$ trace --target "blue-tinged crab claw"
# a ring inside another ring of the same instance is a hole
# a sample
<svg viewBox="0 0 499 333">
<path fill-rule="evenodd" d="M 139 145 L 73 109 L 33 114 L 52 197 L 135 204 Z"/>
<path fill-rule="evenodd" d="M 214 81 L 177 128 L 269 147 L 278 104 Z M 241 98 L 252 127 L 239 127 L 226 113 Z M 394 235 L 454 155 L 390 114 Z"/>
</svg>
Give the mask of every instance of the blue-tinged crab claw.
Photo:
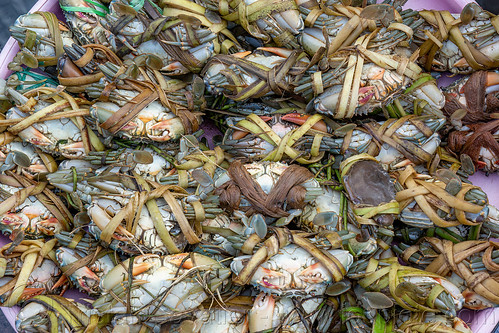
<svg viewBox="0 0 499 333">
<path fill-rule="evenodd" d="M 94 295 L 99 292 L 99 288 L 100 278 L 91 270 L 87 266 L 83 266 L 70 275 L 69 278 L 77 285 L 79 289 L 86 292 L 90 295 Z M 82 256 L 77 254 L 74 250 L 67 248 L 62 247 L 56 250 L 56 257 L 62 267 L 67 266 L 79 260 Z"/>
</svg>

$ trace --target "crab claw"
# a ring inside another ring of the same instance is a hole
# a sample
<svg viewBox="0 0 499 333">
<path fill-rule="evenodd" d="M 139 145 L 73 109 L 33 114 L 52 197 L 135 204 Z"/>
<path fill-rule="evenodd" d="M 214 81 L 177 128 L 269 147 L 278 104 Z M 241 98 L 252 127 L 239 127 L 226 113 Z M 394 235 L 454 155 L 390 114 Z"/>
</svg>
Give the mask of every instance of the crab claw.
<svg viewBox="0 0 499 333">
<path fill-rule="evenodd" d="M 165 66 L 160 70 L 171 73 L 179 73 L 177 74 L 183 73 L 187 73 L 190 71 L 184 66 L 180 63 L 181 62 L 176 61 Z"/>
<path fill-rule="evenodd" d="M 111 219 L 107 212 L 97 205 L 91 205 L 88 209 L 88 213 L 92 220 L 97 226 L 100 230 L 104 230 L 104 229 Z M 120 240 L 127 240 L 135 236 L 122 226 L 120 224 L 116 229 L 114 235 L 113 233 L 113 238 Z M 125 237 L 121 237 L 122 234 Z"/>
<path fill-rule="evenodd" d="M 278 290 L 282 289 L 282 284 L 285 283 L 284 276 L 282 273 L 268 269 L 263 267 L 259 267 L 255 273 L 252 279 L 265 288 L 274 290 Z"/>
<path fill-rule="evenodd" d="M 499 73 L 498 73 L 494 71 L 488 71 L 487 74 L 486 82 L 486 86 L 489 87 L 499 84 Z"/>
<path fill-rule="evenodd" d="M 300 273 L 299 277 L 305 282 L 308 283 L 322 283 L 325 281 L 331 280 L 331 276 L 329 272 L 327 270 L 322 264 L 318 262 L 308 267 Z"/>
<path fill-rule="evenodd" d="M 140 131 L 138 129 L 140 128 L 139 124 L 131 120 L 120 129 L 120 131 L 132 133 L 136 133 Z"/>
<path fill-rule="evenodd" d="M 129 258 L 120 265 L 115 266 L 112 270 L 107 273 L 100 283 L 103 290 L 109 290 L 113 288 L 120 283 L 128 279 L 128 272 Z M 149 270 L 153 266 L 151 263 L 142 261 L 143 255 L 136 258 L 137 262 L 134 261 L 132 269 L 132 275 L 135 276 L 139 275 Z"/>
<path fill-rule="evenodd" d="M 282 57 L 285 58 L 289 57 L 289 55 L 294 51 L 289 49 L 284 48 L 272 47 L 259 47 L 258 50 L 266 51 Z"/>
<path fill-rule="evenodd" d="M 190 269 L 194 267 L 192 260 L 189 257 L 188 259 L 189 253 L 182 253 L 174 255 L 173 255 L 169 257 L 169 262 L 174 265 L 178 267 L 181 267 L 186 269 Z"/>
<path fill-rule="evenodd" d="M 185 269 L 190 269 L 194 267 L 202 268 L 202 270 L 207 269 L 222 268 L 223 266 L 217 261 L 206 256 L 195 253 L 181 253 L 177 254 L 168 256 L 168 262 L 178 267 L 181 267 Z"/>
<path fill-rule="evenodd" d="M 18 135 L 24 140 L 27 141 L 36 146 L 47 146 L 52 144 L 52 141 L 49 139 L 39 131 L 32 126 L 31 126 L 18 133 Z"/>
<path fill-rule="evenodd" d="M 79 286 L 89 294 L 98 292 L 98 287 L 100 280 L 100 278 L 92 271 L 87 267 L 85 266 L 76 271 L 73 275 L 76 275 L 75 278 Z"/>
<path fill-rule="evenodd" d="M 44 293 L 46 289 L 44 288 L 25 288 L 22 293 L 20 299 L 23 300 L 27 300 L 35 296 L 40 295 Z"/>
<path fill-rule="evenodd" d="M 300 125 L 304 124 L 308 118 L 312 115 L 307 114 L 295 113 L 291 113 L 282 116 L 281 119 L 295 124 Z M 322 120 L 320 120 L 313 125 L 312 128 L 313 129 L 324 132 L 327 132 L 327 127 L 326 123 Z"/>
<path fill-rule="evenodd" d="M 71 158 L 80 157 L 85 155 L 85 151 L 84 147 L 83 142 L 75 142 L 73 143 L 64 145 L 60 145 L 59 148 L 61 152 L 62 155 L 67 158 Z"/>
<path fill-rule="evenodd" d="M 5 213 L 1 218 L 1 223 L 8 226 L 12 226 L 15 227 L 20 226 L 24 227 L 29 224 L 29 219 L 25 214 L 19 215 L 15 213 Z"/>
<path fill-rule="evenodd" d="M 230 55 L 232 56 L 243 59 L 244 58 L 253 52 L 250 51 L 244 51 L 240 52 L 237 52 Z"/>
<path fill-rule="evenodd" d="M 358 104 L 361 106 L 367 104 L 375 95 L 374 87 L 372 86 L 367 86 L 359 88 L 359 93 Z"/>
<path fill-rule="evenodd" d="M 62 230 L 62 226 L 58 219 L 54 217 L 50 217 L 50 218 L 40 221 L 37 223 L 37 227 L 45 234 L 49 236 L 52 236 Z"/>
<path fill-rule="evenodd" d="M 46 166 L 42 164 L 31 164 L 27 169 L 32 175 L 49 172 Z"/>
<path fill-rule="evenodd" d="M 184 128 L 182 123 L 179 118 L 175 117 L 176 118 L 172 118 L 160 121 L 153 125 L 149 125 L 150 122 L 146 124 L 146 130 L 148 137 L 155 141 L 160 141 L 162 142 L 170 140 L 174 140 L 180 138 L 180 136 L 184 134 Z"/>
<path fill-rule="evenodd" d="M 249 332 L 259 332 L 268 330 L 272 328 L 273 316 L 275 305 L 275 300 L 272 295 L 261 292 L 255 300 L 252 308 L 249 313 L 248 317 L 249 321 Z"/>
<path fill-rule="evenodd" d="M 467 289 L 462 292 L 465 302 L 464 301 L 464 306 L 469 309 L 476 310 L 482 310 L 488 308 L 494 307 L 496 305 L 485 298 L 472 291 L 468 289 Z"/>
<path fill-rule="evenodd" d="M 64 285 L 68 280 L 67 276 L 63 274 L 52 287 L 51 290 L 52 291 L 59 287 Z"/>
</svg>

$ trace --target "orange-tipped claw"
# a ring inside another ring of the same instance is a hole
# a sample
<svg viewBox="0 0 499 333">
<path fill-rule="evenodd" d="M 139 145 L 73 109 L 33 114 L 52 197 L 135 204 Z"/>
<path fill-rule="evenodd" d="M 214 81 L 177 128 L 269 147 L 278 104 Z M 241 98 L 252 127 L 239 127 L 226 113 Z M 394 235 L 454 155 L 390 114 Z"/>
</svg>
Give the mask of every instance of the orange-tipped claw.
<svg viewBox="0 0 499 333">
<path fill-rule="evenodd" d="M 301 278 L 305 281 L 312 283 L 320 283 L 324 282 L 325 277 L 321 274 L 316 274 L 319 272 L 324 271 L 324 268 L 321 263 L 318 262 L 308 267 L 300 273 Z"/>
<path fill-rule="evenodd" d="M 120 239 L 122 238 L 117 238 L 120 236 L 116 236 L 116 232 L 117 233 L 121 235 L 125 235 L 123 236 L 129 237 L 124 239 L 128 240 L 128 238 L 134 238 L 134 235 L 125 228 L 123 226 L 119 225 L 116 230 L 115 234 L 114 235 L 116 239 Z"/>
<path fill-rule="evenodd" d="M 31 173 L 41 173 L 48 172 L 48 170 L 46 166 L 41 164 L 33 164 L 29 166 L 28 169 Z"/>
<path fill-rule="evenodd" d="M 67 276 L 63 274 L 53 286 L 52 285 L 51 291 L 52 291 L 59 287 L 64 285 L 68 280 Z"/>
<path fill-rule="evenodd" d="M 295 124 L 300 125 L 305 124 L 306 120 L 311 116 L 307 114 L 294 113 L 290 113 L 292 114 L 287 114 L 281 117 L 282 120 L 288 121 Z M 326 123 L 322 120 L 320 120 L 313 125 L 312 128 L 313 129 L 324 132 L 327 132 L 327 127 Z"/>
<path fill-rule="evenodd" d="M 23 300 L 26 300 L 38 295 L 41 295 L 45 290 L 45 288 L 25 288 L 21 296 L 22 301 Z"/>
<path fill-rule="evenodd" d="M 186 259 L 185 258 L 190 254 L 186 253 L 179 253 L 181 254 L 172 255 L 169 260 L 170 262 L 171 263 L 177 266 L 183 265 L 181 267 L 186 269 L 190 269 L 194 267 L 191 259 L 190 258 Z"/>
<path fill-rule="evenodd" d="M 170 71 L 174 72 L 175 71 L 179 71 L 186 70 L 186 68 L 179 62 L 174 62 L 170 64 L 169 64 L 161 69 L 165 71 Z"/>
<path fill-rule="evenodd" d="M 249 132 L 238 130 L 234 130 L 234 132 L 232 134 L 232 139 L 235 140 L 239 140 L 243 138 L 247 135 L 249 134 Z"/>
<path fill-rule="evenodd" d="M 132 270 L 132 275 L 135 276 L 136 276 L 145 272 L 150 269 L 153 265 L 149 263 L 145 262 L 141 262 L 143 263 L 134 263 Z"/>
<path fill-rule="evenodd" d="M 460 59 L 454 63 L 453 67 L 458 67 L 462 68 L 464 67 L 468 67 L 469 65 L 466 59 L 464 57 Z"/>
<path fill-rule="evenodd" d="M 244 58 L 250 54 L 251 54 L 251 51 L 244 51 L 240 52 L 234 53 L 231 55 L 238 58 Z"/>
<path fill-rule="evenodd" d="M 266 51 L 277 55 L 285 58 L 289 57 L 289 55 L 294 51 L 285 48 L 271 47 L 259 47 L 258 50 Z"/>
<path fill-rule="evenodd" d="M 26 129 L 22 132 L 28 131 L 30 133 L 24 133 L 30 136 L 28 140 L 34 145 L 37 146 L 46 146 L 52 144 L 52 142 L 44 135 L 39 131 L 33 128 L 34 127 L 30 127 Z"/>
<path fill-rule="evenodd" d="M 487 165 L 488 164 L 482 161 L 476 161 L 476 164 L 478 169 L 482 169 L 486 167 Z"/>
<path fill-rule="evenodd" d="M 499 73 L 498 73 L 494 71 L 488 71 L 487 73 L 486 86 L 488 87 L 499 84 Z"/>
<path fill-rule="evenodd" d="M 170 129 L 172 124 L 172 120 L 170 119 L 165 119 L 167 120 L 163 120 L 159 122 L 158 122 L 150 127 L 151 130 L 157 130 Z"/>
<path fill-rule="evenodd" d="M 409 159 L 406 159 L 402 161 L 393 166 L 393 168 L 397 168 L 404 167 L 412 163 Z"/>
</svg>

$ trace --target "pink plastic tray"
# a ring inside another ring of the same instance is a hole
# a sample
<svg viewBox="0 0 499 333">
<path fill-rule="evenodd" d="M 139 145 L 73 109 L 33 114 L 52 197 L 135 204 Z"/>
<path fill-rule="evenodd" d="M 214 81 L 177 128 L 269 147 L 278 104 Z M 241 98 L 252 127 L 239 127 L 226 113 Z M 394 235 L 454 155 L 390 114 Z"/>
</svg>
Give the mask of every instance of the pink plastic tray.
<svg viewBox="0 0 499 333">
<path fill-rule="evenodd" d="M 490 333 L 499 321 L 499 308 L 495 308 L 477 312 L 469 310 L 463 310 L 460 314 L 461 318 L 471 325 L 473 332 L 478 333 Z M 407 8 L 412 8 L 418 10 L 424 9 L 447 10 L 453 13 L 459 13 L 464 6 L 471 1 L 463 0 L 409 0 L 405 6 Z M 490 203 L 499 208 L 499 174 L 494 174 L 487 177 L 482 173 L 478 173 L 470 178 L 474 184 L 481 187 L 488 194 Z M 19 50 L 19 46 L 14 39 L 10 38 L 5 45 L 0 54 L 0 77 L 6 79 L 11 72 L 7 68 L 8 64 Z M 54 13 L 62 20 L 63 17 L 57 0 L 39 0 L 32 8 L 29 12 L 42 11 L 50 11 Z M 15 327 L 15 320 L 16 316 L 19 311 L 19 307 L 6 308 L 0 307 L 12 326 Z M 0 247 L 9 241 L 6 237 L 0 236 Z M 448 78 L 444 78 L 441 83 L 446 85 L 452 81 Z"/>
</svg>

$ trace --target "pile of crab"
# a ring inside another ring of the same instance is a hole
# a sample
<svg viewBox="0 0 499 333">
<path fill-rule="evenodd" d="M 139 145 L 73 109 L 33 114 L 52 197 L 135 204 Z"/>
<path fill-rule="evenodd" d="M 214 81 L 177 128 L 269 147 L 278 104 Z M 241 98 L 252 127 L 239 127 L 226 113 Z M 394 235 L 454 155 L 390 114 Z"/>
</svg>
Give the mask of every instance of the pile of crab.
<svg viewBox="0 0 499 333">
<path fill-rule="evenodd" d="M 22 306 L 15 323 L 18 332 L 414 332 L 439 333 L 472 332 L 458 314 L 464 308 L 479 310 L 499 305 L 499 212 L 468 178 L 478 170 L 490 174 L 499 171 L 499 72 L 499 18 L 470 2 L 459 15 L 444 11 L 403 9 L 404 0 L 369 1 L 301 0 L 60 0 L 60 13 L 38 12 L 21 15 L 9 30 L 21 48 L 8 67 L 13 73 L 0 83 L 0 231 L 8 241 L 0 250 L 0 306 Z M 435 81 L 443 71 L 461 75 L 460 79 L 442 90 Z"/>
</svg>

